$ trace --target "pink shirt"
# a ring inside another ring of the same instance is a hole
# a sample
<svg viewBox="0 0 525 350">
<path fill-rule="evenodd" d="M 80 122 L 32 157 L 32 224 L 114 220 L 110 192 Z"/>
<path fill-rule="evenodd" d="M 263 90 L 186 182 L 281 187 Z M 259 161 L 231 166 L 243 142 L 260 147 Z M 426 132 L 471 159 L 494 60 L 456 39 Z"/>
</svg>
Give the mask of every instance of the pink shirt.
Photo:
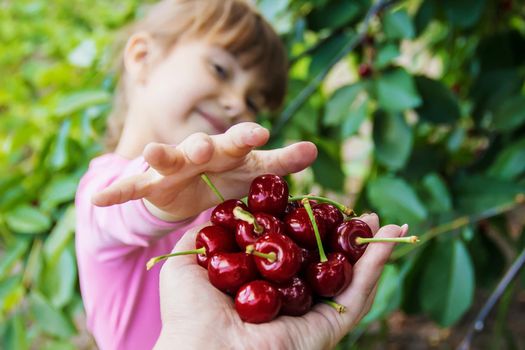
<svg viewBox="0 0 525 350">
<path fill-rule="evenodd" d="M 149 167 L 141 157 L 131 161 L 115 154 L 106 154 L 91 161 L 89 168 L 81 180 L 76 195 L 76 248 L 81 292 L 87 316 L 87 326 L 94 336 L 100 349 L 151 349 L 155 343 L 161 328 L 159 301 L 159 275 L 161 264 L 157 264 L 152 270 L 146 271 L 145 264 L 152 257 L 170 252 L 185 231 L 192 226 L 206 222 L 210 216 L 210 211 L 205 211 L 195 218 L 176 223 L 163 221 L 150 214 L 144 206 L 141 200 L 131 201 L 124 204 L 107 207 L 97 207 L 91 204 L 90 197 L 116 180 L 144 172 Z M 160 239 L 154 237 L 164 234 Z"/>
</svg>

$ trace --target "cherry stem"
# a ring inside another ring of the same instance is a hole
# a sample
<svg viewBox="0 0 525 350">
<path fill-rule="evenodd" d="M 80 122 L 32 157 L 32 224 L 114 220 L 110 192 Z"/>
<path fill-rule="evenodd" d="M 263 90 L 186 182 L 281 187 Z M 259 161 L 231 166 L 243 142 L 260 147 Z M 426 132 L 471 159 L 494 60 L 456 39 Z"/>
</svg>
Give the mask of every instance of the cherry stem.
<svg viewBox="0 0 525 350">
<path fill-rule="evenodd" d="M 321 302 L 330 306 L 336 310 L 339 314 L 346 312 L 346 307 L 340 304 L 339 304 L 332 300 L 328 299 L 320 299 Z"/>
<path fill-rule="evenodd" d="M 146 264 L 147 270 L 149 270 L 157 263 L 170 257 L 186 255 L 197 254 L 206 254 L 206 250 L 205 247 L 202 247 L 197 249 L 193 250 L 178 252 L 173 253 L 164 255 L 157 256 L 150 259 Z"/>
<path fill-rule="evenodd" d="M 263 233 L 263 227 L 258 224 L 253 214 L 245 210 L 240 207 L 236 206 L 233 210 L 233 213 L 234 217 L 242 221 L 244 221 L 252 225 L 253 225 L 255 233 L 259 234 Z"/>
<path fill-rule="evenodd" d="M 407 243 L 414 244 L 419 242 L 419 238 L 416 236 L 408 236 L 408 237 L 386 238 L 371 238 L 357 237 L 354 241 L 358 244 L 362 244 L 378 242 L 388 242 L 403 243 Z"/>
<path fill-rule="evenodd" d="M 246 252 L 247 254 L 251 254 L 261 258 L 265 258 L 271 262 L 272 263 L 276 261 L 277 257 L 275 252 L 266 253 L 260 252 L 255 250 L 254 245 L 250 245 L 246 246 Z"/>
<path fill-rule="evenodd" d="M 298 196 L 294 196 L 289 198 L 289 201 L 293 201 L 305 199 L 310 199 L 318 201 L 324 203 L 332 204 L 344 214 L 348 216 L 355 216 L 355 212 L 350 208 L 346 207 L 346 206 L 331 199 L 324 197 L 317 196 L 313 195 L 300 195 Z"/>
<path fill-rule="evenodd" d="M 313 227 L 319 252 L 320 260 L 320 262 L 325 262 L 328 260 L 325 254 L 318 228 L 311 206 L 307 197 L 302 199 L 302 204 L 304 205 Z"/>
<path fill-rule="evenodd" d="M 208 186 L 217 196 L 221 201 L 222 202 L 224 202 L 225 199 L 216 187 L 211 181 L 208 176 L 204 173 L 202 173 L 201 176 L 201 178 Z"/>
</svg>

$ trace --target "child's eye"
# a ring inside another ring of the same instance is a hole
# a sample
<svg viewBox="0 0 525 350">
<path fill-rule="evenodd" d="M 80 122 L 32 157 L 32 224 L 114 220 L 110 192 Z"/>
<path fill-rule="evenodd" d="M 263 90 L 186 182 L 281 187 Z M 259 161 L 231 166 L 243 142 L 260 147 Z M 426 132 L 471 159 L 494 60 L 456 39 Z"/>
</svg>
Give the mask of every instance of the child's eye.
<svg viewBox="0 0 525 350">
<path fill-rule="evenodd" d="M 259 110 L 259 108 L 255 102 L 251 99 L 247 99 L 247 102 L 246 102 L 249 109 L 255 114 L 257 114 Z"/>
<path fill-rule="evenodd" d="M 228 77 L 228 73 L 226 69 L 222 66 L 218 64 L 214 63 L 212 64 L 213 68 L 218 77 L 222 79 L 226 79 Z"/>
</svg>

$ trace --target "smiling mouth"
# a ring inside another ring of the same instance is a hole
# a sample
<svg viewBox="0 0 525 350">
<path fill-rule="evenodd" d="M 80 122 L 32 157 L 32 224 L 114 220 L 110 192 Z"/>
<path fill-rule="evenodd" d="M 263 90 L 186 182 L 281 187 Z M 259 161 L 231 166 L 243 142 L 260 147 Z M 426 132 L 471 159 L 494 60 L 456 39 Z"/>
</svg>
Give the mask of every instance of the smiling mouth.
<svg viewBox="0 0 525 350">
<path fill-rule="evenodd" d="M 203 117 L 216 131 L 220 133 L 224 133 L 228 128 L 228 125 L 221 120 L 215 117 L 200 110 L 197 110 L 197 113 Z"/>
</svg>

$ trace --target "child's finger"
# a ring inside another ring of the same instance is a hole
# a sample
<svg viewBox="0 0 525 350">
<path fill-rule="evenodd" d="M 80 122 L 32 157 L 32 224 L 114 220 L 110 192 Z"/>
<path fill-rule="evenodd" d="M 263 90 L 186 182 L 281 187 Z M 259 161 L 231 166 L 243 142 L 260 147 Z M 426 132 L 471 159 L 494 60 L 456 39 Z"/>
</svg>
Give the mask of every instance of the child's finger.
<svg viewBox="0 0 525 350">
<path fill-rule="evenodd" d="M 149 164 L 153 168 L 162 175 L 167 176 L 180 171 L 186 164 L 199 165 L 209 162 L 214 151 L 213 141 L 212 143 L 210 136 L 204 133 L 196 133 L 189 136 L 176 147 L 170 145 L 155 143 L 148 144 L 144 151 L 144 158 Z"/>
<path fill-rule="evenodd" d="M 223 134 L 212 136 L 217 152 L 220 152 L 232 157 L 239 158 L 244 156 L 250 152 L 253 148 L 265 145 L 269 138 L 269 131 L 256 123 L 247 122 L 234 125 Z"/>
<path fill-rule="evenodd" d="M 166 176 L 174 173 L 182 166 L 183 162 L 183 157 L 180 150 L 173 146 L 159 143 L 149 143 L 145 148 L 143 154 L 145 161 L 161 175 Z"/>
<path fill-rule="evenodd" d="M 128 201 L 144 198 L 149 194 L 150 188 L 150 180 L 146 173 L 144 173 L 123 179 L 112 184 L 100 192 L 94 194 L 91 199 L 92 203 L 97 206 L 109 206 L 124 203 Z"/>
<path fill-rule="evenodd" d="M 214 144 L 210 136 L 204 133 L 199 132 L 191 135 L 184 140 L 177 148 L 181 151 L 185 158 L 185 164 L 197 165 L 201 165 L 209 162 L 214 152 Z"/>
<path fill-rule="evenodd" d="M 313 143 L 304 141 L 302 142 L 298 142 L 283 148 L 265 151 L 257 151 L 253 152 L 253 159 L 255 164 L 259 164 L 259 169 L 253 169 L 257 172 L 256 176 L 262 173 L 271 173 L 283 176 L 301 171 L 311 165 L 315 160 L 317 156 L 317 148 Z"/>
</svg>

